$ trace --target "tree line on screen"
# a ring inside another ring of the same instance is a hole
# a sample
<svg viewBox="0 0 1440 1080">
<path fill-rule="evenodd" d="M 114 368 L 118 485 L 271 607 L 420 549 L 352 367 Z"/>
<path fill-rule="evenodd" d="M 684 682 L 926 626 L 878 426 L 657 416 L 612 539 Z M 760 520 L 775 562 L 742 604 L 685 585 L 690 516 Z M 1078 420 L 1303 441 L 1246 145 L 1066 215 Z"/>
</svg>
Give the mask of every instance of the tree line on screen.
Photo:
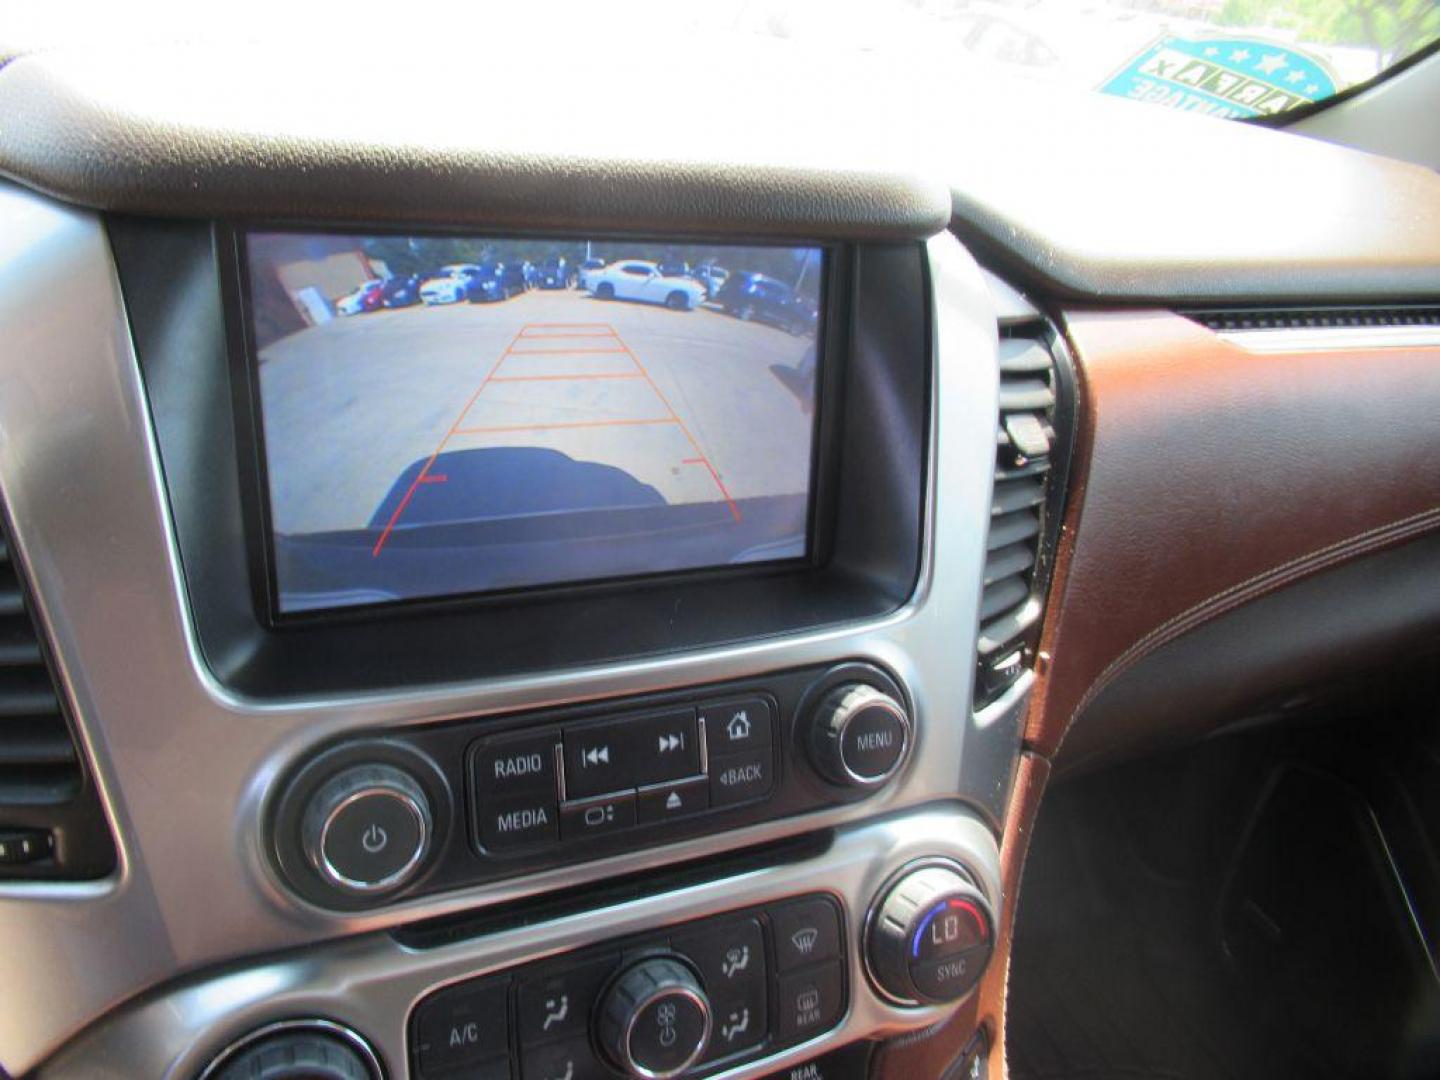
<svg viewBox="0 0 1440 1080">
<path fill-rule="evenodd" d="M 684 262 L 692 267 L 712 263 L 732 272 L 745 271 L 763 274 L 781 280 L 813 298 L 818 296 L 820 280 L 812 257 L 810 267 L 805 266 L 807 252 L 783 247 L 731 247 L 689 243 L 673 244 L 621 240 L 571 241 L 548 239 L 496 239 L 492 238 L 383 236 L 366 238 L 361 242 L 368 257 L 382 261 L 393 275 L 430 274 L 442 266 L 455 263 L 512 262 L 527 260 L 537 265 L 551 258 L 564 258 L 574 266 L 588 258 L 598 258 L 607 263 L 623 259 L 638 259 L 667 263 Z"/>
</svg>

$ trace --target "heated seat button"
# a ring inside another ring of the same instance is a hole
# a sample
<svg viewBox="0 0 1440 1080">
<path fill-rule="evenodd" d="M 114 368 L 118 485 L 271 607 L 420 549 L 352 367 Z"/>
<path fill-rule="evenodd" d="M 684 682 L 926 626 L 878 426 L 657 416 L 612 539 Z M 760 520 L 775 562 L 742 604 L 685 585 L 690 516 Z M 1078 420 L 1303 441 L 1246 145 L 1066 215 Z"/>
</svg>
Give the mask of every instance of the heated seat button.
<svg viewBox="0 0 1440 1080">
<path fill-rule="evenodd" d="M 773 759 L 771 751 L 767 748 L 756 751 L 713 757 L 710 762 L 711 794 L 712 806 L 719 807 L 757 800 L 768 796 L 774 785 Z"/>
<path fill-rule="evenodd" d="M 437 992 L 420 1005 L 413 1019 L 413 1035 L 421 1072 L 426 1075 L 439 1075 L 442 1070 L 478 1064 L 508 1053 L 508 1017 L 507 1013 L 508 979 L 465 984 Z"/>
<path fill-rule="evenodd" d="M 772 739 L 772 715 L 769 703 L 764 698 L 745 698 L 702 706 L 698 712 L 705 725 L 708 746 L 712 755 L 721 755 L 770 746 Z"/>
<path fill-rule="evenodd" d="M 633 744 L 635 757 L 635 782 L 641 786 L 682 779 L 700 773 L 700 752 L 696 715 L 692 708 L 632 719 L 629 734 Z"/>
<path fill-rule="evenodd" d="M 778 1015 L 778 1036 L 785 1041 L 797 1041 L 811 1037 L 832 1027 L 840 1018 L 844 1010 L 842 970 L 839 961 L 831 962 L 781 977 L 777 982 Z"/>
<path fill-rule="evenodd" d="M 631 738 L 631 721 L 612 722 L 565 729 L 564 733 L 565 791 L 567 799 L 572 800 L 624 791 L 636 786 L 635 744 Z"/>
<path fill-rule="evenodd" d="M 563 839 L 570 840 L 593 837 L 631 827 L 635 824 L 635 797 L 632 793 L 584 801 L 580 803 L 567 803 L 561 807 L 561 834 Z"/>
<path fill-rule="evenodd" d="M 694 779 L 641 790 L 637 797 L 637 819 L 640 824 L 651 824 L 684 817 L 707 810 L 710 804 L 710 793 L 707 778 L 700 777 Z"/>
<path fill-rule="evenodd" d="M 550 971 L 522 980 L 518 986 L 516 1025 L 521 1043 L 528 1046 L 563 1038 L 584 1036 L 596 995 L 615 966 L 615 957 L 579 963 L 569 962 Z"/>
<path fill-rule="evenodd" d="M 772 909 L 770 914 L 775 940 L 777 969 L 782 972 L 788 971 L 824 960 L 836 959 L 842 954 L 838 912 L 829 900 L 817 898 L 789 903 Z"/>
<path fill-rule="evenodd" d="M 543 733 L 486 740 L 477 745 L 472 758 L 471 776 L 477 800 L 489 801 L 521 793 L 544 792 L 554 797 L 556 790 L 556 748 L 561 740 L 558 731 L 551 730 Z"/>
<path fill-rule="evenodd" d="M 477 807 L 477 831 L 484 847 L 490 851 L 498 852 L 541 845 L 557 841 L 559 837 L 559 812 L 553 798 L 544 793 L 525 795 L 483 803 Z"/>
</svg>

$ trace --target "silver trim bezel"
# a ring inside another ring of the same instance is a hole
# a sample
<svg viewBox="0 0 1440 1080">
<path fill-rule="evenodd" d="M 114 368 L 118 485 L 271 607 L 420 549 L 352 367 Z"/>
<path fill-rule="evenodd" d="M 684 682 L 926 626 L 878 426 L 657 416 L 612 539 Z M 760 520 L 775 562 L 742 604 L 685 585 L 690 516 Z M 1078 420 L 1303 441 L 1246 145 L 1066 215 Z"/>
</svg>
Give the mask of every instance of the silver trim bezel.
<svg viewBox="0 0 1440 1080">
<path fill-rule="evenodd" d="M 320 1031 L 343 1040 L 359 1053 L 375 1080 L 385 1080 L 386 1073 L 379 1059 L 366 1040 L 351 1028 L 327 1019 L 317 1018 L 306 1018 L 276 1021 L 253 1031 L 234 1042 L 215 1057 L 199 1076 L 197 1080 L 212 1080 L 229 1061 L 250 1046 L 272 1035 L 289 1031 Z"/>
<path fill-rule="evenodd" d="M 13 542 L 33 584 L 38 616 L 51 633 L 58 679 L 117 842 L 117 870 L 101 882 L 0 884 L 0 952 L 24 994 L 0 1011 L 0 1069 L 27 1075 L 87 1025 L 142 991 L 191 971 L 520 899 L 824 829 L 848 829 L 876 819 L 924 813 L 924 807 L 955 796 L 965 743 L 978 732 L 969 714 L 973 665 L 955 662 L 973 649 L 988 518 L 998 377 L 994 308 L 979 269 L 953 235 L 942 233 L 925 244 L 934 323 L 925 509 L 920 572 L 910 600 L 884 617 L 773 638 L 613 664 L 402 690 L 277 700 L 246 699 L 217 682 L 207 668 L 194 632 L 147 402 L 103 222 L 99 216 L 0 181 L 0 324 L 16 329 L 0 342 L 0 487 L 16 525 Z M 268 802 L 293 763 L 353 733 L 645 694 L 670 687 L 756 679 L 771 671 L 832 664 L 839 660 L 870 662 L 895 674 L 913 704 L 912 752 L 894 781 L 859 802 L 516 878 L 344 913 L 297 899 L 281 881 L 268 854 L 264 827 Z"/>
</svg>

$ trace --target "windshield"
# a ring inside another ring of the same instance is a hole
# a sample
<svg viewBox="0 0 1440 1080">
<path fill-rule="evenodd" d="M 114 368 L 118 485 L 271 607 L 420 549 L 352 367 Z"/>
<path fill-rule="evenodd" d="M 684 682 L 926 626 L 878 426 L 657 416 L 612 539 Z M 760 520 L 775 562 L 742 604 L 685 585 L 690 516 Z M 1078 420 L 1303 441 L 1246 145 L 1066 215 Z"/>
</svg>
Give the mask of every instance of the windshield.
<svg viewBox="0 0 1440 1080">
<path fill-rule="evenodd" d="M 622 42 L 658 51 L 675 35 L 689 42 L 744 36 L 772 48 L 821 52 L 837 64 L 863 53 L 895 61 L 900 69 L 979 83 L 977 108 L 987 107 L 986 93 L 1004 94 L 1003 83 L 988 84 L 991 74 L 1018 75 L 1060 93 L 1101 93 L 1177 110 L 1237 119 L 1283 115 L 1370 81 L 1440 40 L 1440 3 L 1435 0 L 636 0 L 599 10 L 588 0 L 546 0 L 532 5 L 505 5 L 456 13 L 459 23 L 496 34 L 534 35 L 564 24 L 571 42 Z M 114 49 L 125 43 L 198 42 L 236 48 L 285 42 L 309 48 L 317 42 L 366 54 L 389 48 L 438 49 L 431 27 L 386 26 L 383 47 L 372 24 L 348 18 L 345 3 L 255 0 L 239 13 L 225 5 L 195 5 L 182 0 L 144 0 L 122 5 L 87 5 L 86 19 L 77 23 L 67 6 L 0 2 L 4 15 L 0 54 L 76 44 Z"/>
</svg>

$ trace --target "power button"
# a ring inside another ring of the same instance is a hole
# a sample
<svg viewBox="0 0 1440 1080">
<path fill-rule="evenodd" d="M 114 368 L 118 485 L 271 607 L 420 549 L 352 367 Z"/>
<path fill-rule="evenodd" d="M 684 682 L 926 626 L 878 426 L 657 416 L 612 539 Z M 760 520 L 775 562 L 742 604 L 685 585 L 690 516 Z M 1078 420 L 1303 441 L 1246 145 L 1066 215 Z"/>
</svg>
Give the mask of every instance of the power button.
<svg viewBox="0 0 1440 1080">
<path fill-rule="evenodd" d="M 368 895 L 398 888 L 414 876 L 428 851 L 431 823 L 428 801 L 421 786 L 407 772 L 390 765 L 359 765 L 342 771 L 319 788 L 309 801 L 302 824 L 304 849 L 313 867 L 330 886 L 351 894 Z"/>
</svg>

